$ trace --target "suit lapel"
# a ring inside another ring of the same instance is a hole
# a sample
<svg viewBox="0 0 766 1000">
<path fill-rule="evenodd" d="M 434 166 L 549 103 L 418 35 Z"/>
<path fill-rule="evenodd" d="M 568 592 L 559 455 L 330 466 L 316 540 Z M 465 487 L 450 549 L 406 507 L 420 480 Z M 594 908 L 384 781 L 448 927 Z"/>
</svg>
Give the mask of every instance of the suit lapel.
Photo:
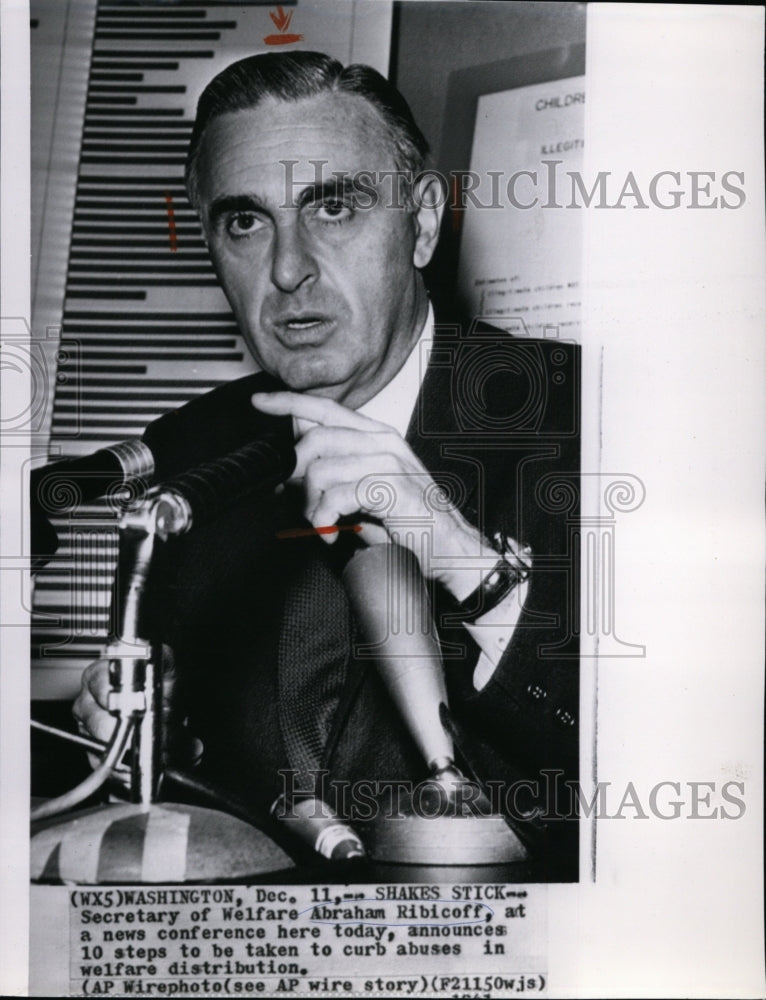
<svg viewBox="0 0 766 1000">
<path fill-rule="evenodd" d="M 480 467 L 470 460 L 470 454 L 456 416 L 454 404 L 453 378 L 460 339 L 460 324 L 437 323 L 434 329 L 434 338 L 428 367 L 405 438 L 414 452 L 438 484 L 454 497 L 461 512 L 470 520 L 475 521 L 476 512 L 475 500 L 480 480 Z"/>
</svg>

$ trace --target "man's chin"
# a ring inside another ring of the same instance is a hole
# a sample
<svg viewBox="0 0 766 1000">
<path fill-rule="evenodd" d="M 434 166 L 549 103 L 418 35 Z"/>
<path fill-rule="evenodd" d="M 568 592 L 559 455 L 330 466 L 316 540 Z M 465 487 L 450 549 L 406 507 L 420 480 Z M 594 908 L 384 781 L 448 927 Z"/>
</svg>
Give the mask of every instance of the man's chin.
<svg viewBox="0 0 766 1000">
<path fill-rule="evenodd" d="M 319 366 L 301 365 L 303 366 L 292 366 L 288 369 L 277 374 L 290 390 L 337 400 L 342 398 L 348 390 L 348 382 L 346 377 L 325 367 Z"/>
</svg>

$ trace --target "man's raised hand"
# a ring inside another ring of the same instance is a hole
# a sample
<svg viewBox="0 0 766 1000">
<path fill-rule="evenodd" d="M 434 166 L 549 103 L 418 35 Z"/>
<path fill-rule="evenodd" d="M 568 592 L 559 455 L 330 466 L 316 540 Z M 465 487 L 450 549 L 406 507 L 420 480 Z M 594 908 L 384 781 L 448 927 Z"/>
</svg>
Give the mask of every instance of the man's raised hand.
<svg viewBox="0 0 766 1000">
<path fill-rule="evenodd" d="M 437 489 L 432 477 L 400 434 L 389 425 L 373 420 L 330 399 L 292 392 L 256 393 L 252 401 L 257 410 L 276 415 L 293 415 L 297 433 L 297 463 L 292 479 L 303 483 L 306 519 L 317 529 L 336 524 L 340 518 L 360 514 L 364 518 L 360 535 L 368 544 L 389 540 L 420 547 L 419 532 L 412 529 L 419 522 L 431 537 L 431 552 L 457 558 L 457 563 L 449 566 L 450 560 L 436 559 L 431 566 L 422 566 L 423 572 L 441 581 L 459 601 L 469 593 L 475 584 L 458 566 L 462 557 L 475 558 L 492 550 L 477 531 L 453 505 L 428 503 Z M 379 488 L 385 484 L 390 500 L 382 509 Z M 321 533 L 322 540 L 331 543 L 338 537 L 337 533 Z M 398 531 L 397 522 L 407 530 Z"/>
</svg>

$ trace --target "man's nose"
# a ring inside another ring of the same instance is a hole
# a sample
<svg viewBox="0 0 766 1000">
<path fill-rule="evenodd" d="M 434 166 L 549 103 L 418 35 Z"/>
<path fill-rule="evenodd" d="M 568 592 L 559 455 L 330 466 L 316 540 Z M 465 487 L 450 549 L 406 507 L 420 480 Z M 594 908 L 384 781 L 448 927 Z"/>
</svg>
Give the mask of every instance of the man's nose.
<svg viewBox="0 0 766 1000">
<path fill-rule="evenodd" d="M 272 281 L 282 292 L 293 292 L 305 283 L 314 279 L 318 274 L 318 265 L 309 243 L 309 236 L 301 231 L 300 222 L 291 222 L 276 228 L 274 240 L 272 270 Z"/>
</svg>

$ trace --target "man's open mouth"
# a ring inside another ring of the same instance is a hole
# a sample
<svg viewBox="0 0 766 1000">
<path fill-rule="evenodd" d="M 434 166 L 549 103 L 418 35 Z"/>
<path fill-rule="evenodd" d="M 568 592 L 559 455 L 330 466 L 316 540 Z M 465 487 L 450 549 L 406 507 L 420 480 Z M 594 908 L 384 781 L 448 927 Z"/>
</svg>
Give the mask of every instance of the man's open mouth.
<svg viewBox="0 0 766 1000">
<path fill-rule="evenodd" d="M 318 325 L 325 321 L 319 317 L 296 317 L 283 322 L 283 325 L 293 329 L 307 329 Z"/>
<path fill-rule="evenodd" d="M 274 324 L 281 339 L 292 345 L 301 344 L 309 344 L 321 341 L 330 333 L 334 324 L 332 318 L 324 314 L 306 312 L 306 313 L 284 315 L 277 319 Z"/>
</svg>

